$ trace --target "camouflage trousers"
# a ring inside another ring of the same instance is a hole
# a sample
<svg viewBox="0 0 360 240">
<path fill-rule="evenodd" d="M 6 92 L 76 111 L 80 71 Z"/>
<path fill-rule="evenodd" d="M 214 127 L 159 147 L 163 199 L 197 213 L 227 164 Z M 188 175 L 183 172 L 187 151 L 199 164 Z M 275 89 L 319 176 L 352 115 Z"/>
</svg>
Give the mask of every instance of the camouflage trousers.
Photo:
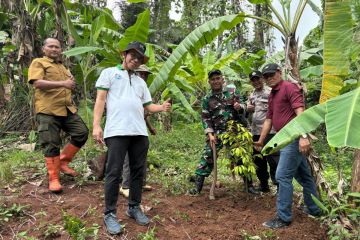
<svg viewBox="0 0 360 240">
<path fill-rule="evenodd" d="M 210 145 L 209 139 L 208 138 L 204 147 L 203 153 L 200 159 L 200 162 L 195 172 L 196 175 L 206 176 L 207 177 L 210 175 L 212 171 L 214 166 L 214 162 L 212 149 Z M 216 145 L 215 144 L 217 154 L 224 146 L 221 140 L 219 139 L 218 138 Z"/>
</svg>

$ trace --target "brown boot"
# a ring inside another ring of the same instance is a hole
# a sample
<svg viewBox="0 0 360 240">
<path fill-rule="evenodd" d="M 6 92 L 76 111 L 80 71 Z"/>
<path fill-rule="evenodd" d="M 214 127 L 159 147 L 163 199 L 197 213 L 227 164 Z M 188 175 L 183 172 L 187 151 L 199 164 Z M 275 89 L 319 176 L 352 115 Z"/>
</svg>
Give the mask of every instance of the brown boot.
<svg viewBox="0 0 360 240">
<path fill-rule="evenodd" d="M 64 148 L 60 155 L 61 164 L 60 165 L 60 170 L 66 174 L 70 175 L 74 177 L 78 175 L 79 174 L 68 166 L 68 163 L 70 163 L 75 155 L 75 154 L 81 149 L 77 147 L 70 143 L 68 143 Z"/>
<path fill-rule="evenodd" d="M 58 156 L 54 157 L 46 157 L 46 165 L 48 173 L 49 185 L 49 189 L 51 192 L 58 193 L 62 191 L 62 187 L 60 184 L 59 178 L 60 168 L 60 157 Z"/>
</svg>

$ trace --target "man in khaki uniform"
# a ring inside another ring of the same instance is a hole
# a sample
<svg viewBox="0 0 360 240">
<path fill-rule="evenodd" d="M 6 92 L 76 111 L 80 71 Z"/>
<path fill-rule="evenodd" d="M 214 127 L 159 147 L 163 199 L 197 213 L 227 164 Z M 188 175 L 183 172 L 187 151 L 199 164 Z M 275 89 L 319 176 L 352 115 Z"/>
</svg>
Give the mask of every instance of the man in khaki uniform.
<svg viewBox="0 0 360 240">
<path fill-rule="evenodd" d="M 71 162 L 74 156 L 85 143 L 88 137 L 88 129 L 80 117 L 76 114 L 77 110 L 72 100 L 71 96 L 72 92 L 75 88 L 75 83 L 74 78 L 61 62 L 61 46 L 59 40 L 52 38 L 47 38 L 44 42 L 43 49 L 44 57 L 34 59 L 29 67 L 28 82 L 33 85 L 35 91 L 34 96 L 35 104 L 36 118 L 38 125 L 39 141 L 44 150 L 49 180 L 49 190 L 56 193 L 63 191 L 59 179 L 59 175 L 60 171 L 72 176 L 79 174 L 69 167 L 67 163 Z M 70 142 L 66 145 L 60 154 L 61 139 L 60 133 L 61 129 L 71 136 Z"/>
<path fill-rule="evenodd" d="M 252 113 L 251 122 L 251 133 L 252 133 L 254 142 L 258 141 L 260 136 L 262 127 L 266 118 L 266 114 L 268 109 L 268 98 L 271 91 L 269 87 L 264 85 L 263 77 L 260 71 L 254 71 L 249 74 L 250 83 L 255 88 L 251 93 L 248 98 L 247 105 L 247 112 Z M 279 186 L 275 178 L 275 174 L 279 157 L 279 153 L 275 153 L 270 155 L 264 156 L 262 158 L 258 157 L 255 157 L 254 161 L 257 167 L 256 172 L 258 178 L 260 182 L 259 190 L 262 192 L 269 192 L 270 190 L 268 183 L 269 175 L 267 168 L 268 163 L 270 167 L 270 176 L 272 181 L 275 186 Z M 275 134 L 275 130 L 272 128 L 265 141 L 267 143 Z M 259 154 L 261 153 L 254 148 L 254 154 Z"/>
</svg>

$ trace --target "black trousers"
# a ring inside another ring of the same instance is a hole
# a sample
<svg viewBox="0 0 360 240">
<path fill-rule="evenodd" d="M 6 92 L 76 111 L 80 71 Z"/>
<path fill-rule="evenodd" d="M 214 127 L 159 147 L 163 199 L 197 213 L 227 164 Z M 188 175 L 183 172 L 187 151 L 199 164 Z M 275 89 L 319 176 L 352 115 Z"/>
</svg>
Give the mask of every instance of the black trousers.
<svg viewBox="0 0 360 240">
<path fill-rule="evenodd" d="M 257 165 L 256 174 L 260 182 L 261 187 L 268 187 L 268 183 L 269 175 L 268 171 L 267 164 L 269 164 L 270 170 L 270 175 L 272 182 L 274 185 L 278 185 L 275 179 L 275 175 L 277 166 L 279 159 L 279 152 L 270 155 L 264 156 L 263 157 L 263 158 L 256 157 L 253 162 Z M 275 135 L 273 134 L 269 134 L 265 140 L 265 144 Z M 260 135 L 253 135 L 253 142 L 258 141 Z M 259 152 L 254 149 L 254 154 L 258 154 L 261 152 Z"/>
<path fill-rule="evenodd" d="M 120 181 L 122 174 L 122 170 L 126 153 L 127 151 L 129 156 L 130 178 L 130 187 L 128 203 L 130 207 L 140 205 L 141 201 L 144 172 L 144 168 L 146 160 L 147 153 L 149 146 L 149 141 L 147 136 L 116 136 L 114 137 L 106 138 L 105 141 L 108 148 L 107 156 L 107 160 L 105 172 L 105 214 L 112 212 L 116 213 L 116 206 L 118 198 Z"/>
</svg>

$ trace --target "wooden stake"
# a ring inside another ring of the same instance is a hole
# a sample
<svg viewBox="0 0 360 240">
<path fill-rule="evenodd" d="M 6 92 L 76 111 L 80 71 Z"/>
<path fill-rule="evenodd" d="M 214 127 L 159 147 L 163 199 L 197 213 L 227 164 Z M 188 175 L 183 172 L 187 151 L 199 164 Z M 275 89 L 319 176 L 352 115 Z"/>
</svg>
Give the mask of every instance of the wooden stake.
<svg viewBox="0 0 360 240">
<path fill-rule="evenodd" d="M 214 165 L 213 174 L 213 180 L 210 190 L 209 199 L 211 200 L 215 200 L 214 192 L 217 180 L 217 157 L 216 146 L 213 146 L 212 149 Z"/>
</svg>

